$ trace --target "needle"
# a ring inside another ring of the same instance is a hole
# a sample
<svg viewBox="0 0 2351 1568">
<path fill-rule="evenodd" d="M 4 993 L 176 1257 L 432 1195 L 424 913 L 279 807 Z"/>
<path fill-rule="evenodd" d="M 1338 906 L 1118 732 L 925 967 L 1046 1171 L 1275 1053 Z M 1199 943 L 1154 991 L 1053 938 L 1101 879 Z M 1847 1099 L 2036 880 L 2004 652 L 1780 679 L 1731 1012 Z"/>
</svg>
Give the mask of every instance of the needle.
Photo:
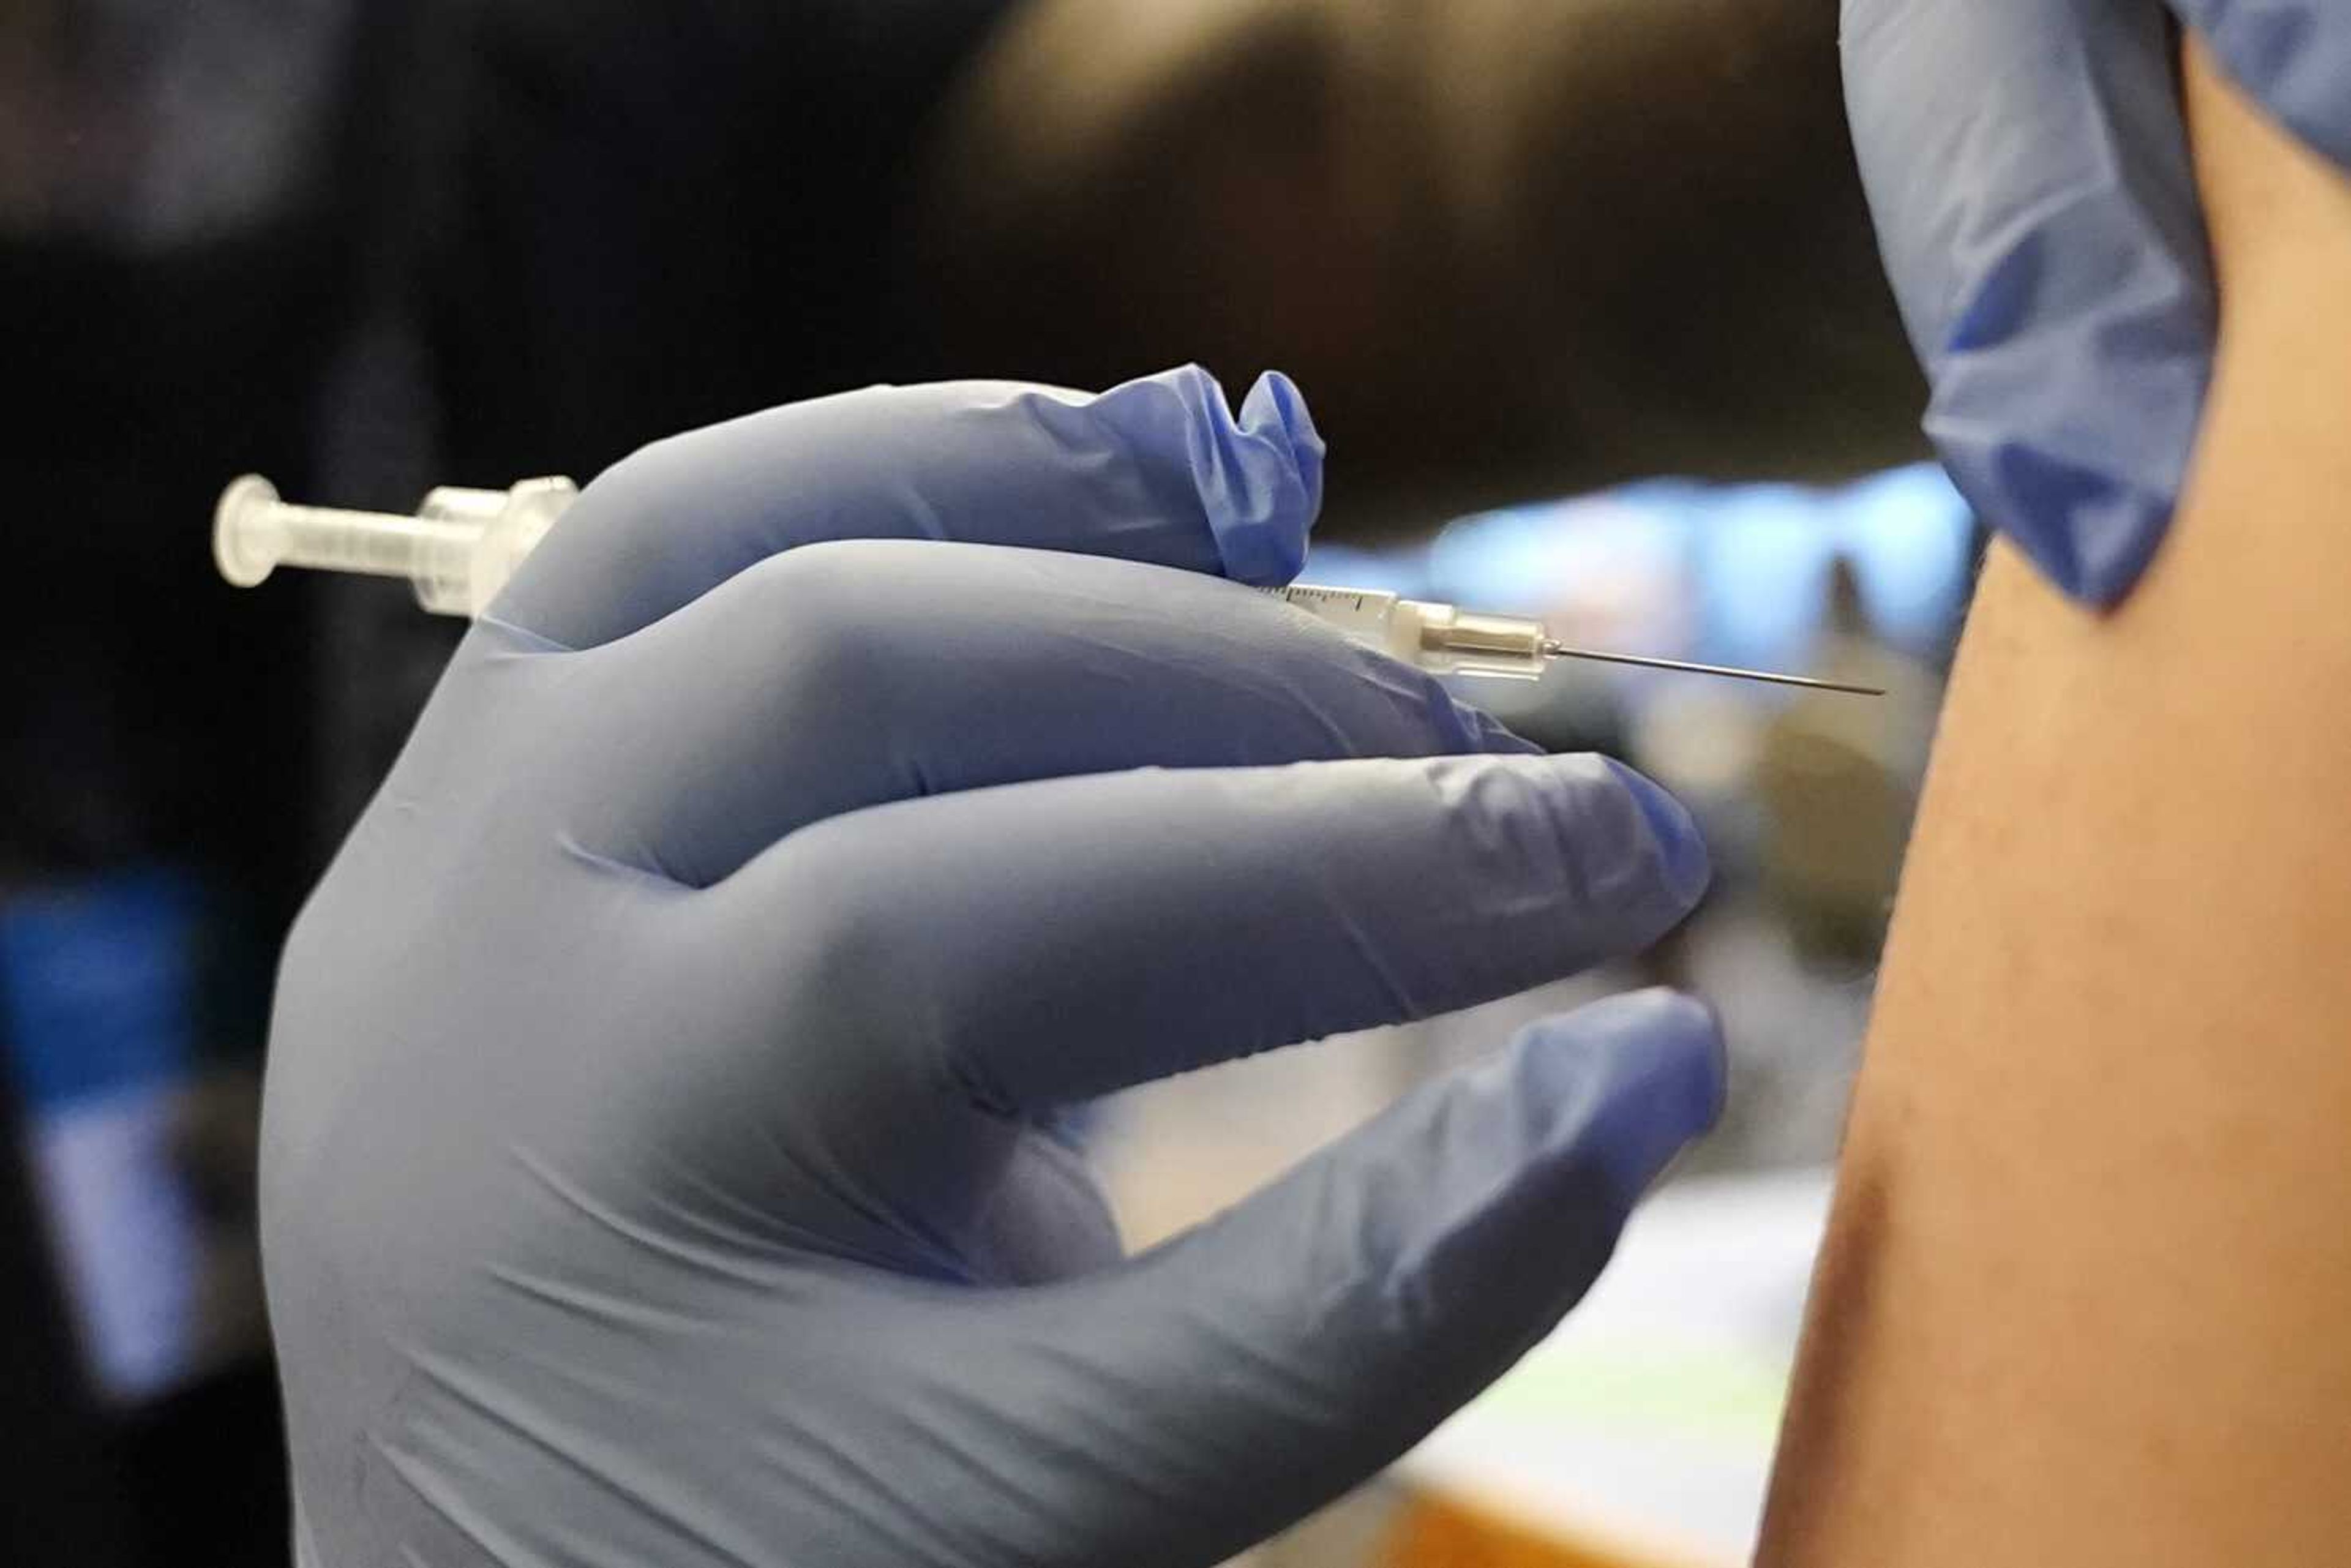
<svg viewBox="0 0 2351 1568">
<path fill-rule="evenodd" d="M 1568 658 L 1699 674 L 1821 690 L 1875 696 L 1885 695 L 1884 688 L 1816 679 L 1777 673 L 1573 648 L 1553 640 L 1545 640 L 1541 652 L 1549 658 Z"/>
</svg>

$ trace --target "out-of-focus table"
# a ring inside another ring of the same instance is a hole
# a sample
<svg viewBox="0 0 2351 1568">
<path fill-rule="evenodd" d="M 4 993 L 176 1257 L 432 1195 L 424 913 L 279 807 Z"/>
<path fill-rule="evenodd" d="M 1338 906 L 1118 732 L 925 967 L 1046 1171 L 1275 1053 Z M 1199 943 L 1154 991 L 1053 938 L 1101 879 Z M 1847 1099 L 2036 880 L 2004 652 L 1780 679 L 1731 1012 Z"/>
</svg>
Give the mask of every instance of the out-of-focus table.
<svg viewBox="0 0 2351 1568">
<path fill-rule="evenodd" d="M 1385 1568 L 1724 1568 L 1749 1561 L 1754 1543 L 1812 1265 L 1824 1227 L 1831 1186 L 1828 1171 L 1691 1179 L 1667 1188 L 1636 1214 L 1610 1268 L 1582 1305 L 1502 1380 L 1400 1461 L 1390 1479 L 1401 1502 L 1384 1521 L 1374 1560 Z"/>
</svg>

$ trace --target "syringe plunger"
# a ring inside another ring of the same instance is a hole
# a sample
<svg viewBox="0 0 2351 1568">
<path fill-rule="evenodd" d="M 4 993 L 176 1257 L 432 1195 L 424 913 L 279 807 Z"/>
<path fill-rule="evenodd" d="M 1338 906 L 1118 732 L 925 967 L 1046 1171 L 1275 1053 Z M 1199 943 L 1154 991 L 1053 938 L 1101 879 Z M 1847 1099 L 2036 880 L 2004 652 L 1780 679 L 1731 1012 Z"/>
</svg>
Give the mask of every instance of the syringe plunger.
<svg viewBox="0 0 2351 1568">
<path fill-rule="evenodd" d="M 525 480 L 504 491 L 443 486 L 429 492 L 414 517 L 285 504 L 266 479 L 249 474 L 231 483 L 216 506 L 214 536 L 214 559 L 225 579 L 239 587 L 258 584 L 280 565 L 409 579 L 423 608 L 438 613 L 478 616 L 578 492 L 570 480 L 559 477 Z"/>
</svg>

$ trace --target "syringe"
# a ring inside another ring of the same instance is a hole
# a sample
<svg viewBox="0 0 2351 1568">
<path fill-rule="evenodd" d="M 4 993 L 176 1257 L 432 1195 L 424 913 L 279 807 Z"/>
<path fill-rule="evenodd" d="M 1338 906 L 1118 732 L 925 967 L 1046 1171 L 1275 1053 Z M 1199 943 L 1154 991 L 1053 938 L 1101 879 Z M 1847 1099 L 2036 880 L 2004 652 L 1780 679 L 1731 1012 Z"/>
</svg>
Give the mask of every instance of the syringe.
<svg viewBox="0 0 2351 1568">
<path fill-rule="evenodd" d="M 215 508 L 214 551 L 222 576 L 235 586 L 256 586 L 280 565 L 407 578 L 423 609 L 438 613 L 477 617 L 578 494 L 572 481 L 559 476 L 524 480 L 505 491 L 440 487 L 429 492 L 414 516 L 287 505 L 267 480 L 249 474 L 229 484 Z M 1525 679 L 1538 678 L 1554 658 L 1596 661 L 1873 695 L 1883 689 L 1781 674 L 1570 647 L 1551 636 L 1540 621 L 1415 600 L 1379 591 L 1293 584 L 1264 591 L 1355 639 L 1431 673 Z"/>
<path fill-rule="evenodd" d="M 228 485 L 214 508 L 214 555 L 223 578 L 240 588 L 257 585 L 280 565 L 408 579 L 423 609 L 438 613 L 477 617 L 578 494 L 573 481 L 559 476 L 523 480 L 505 491 L 442 486 L 428 492 L 414 516 L 287 505 L 267 479 L 248 474 Z"/>
</svg>

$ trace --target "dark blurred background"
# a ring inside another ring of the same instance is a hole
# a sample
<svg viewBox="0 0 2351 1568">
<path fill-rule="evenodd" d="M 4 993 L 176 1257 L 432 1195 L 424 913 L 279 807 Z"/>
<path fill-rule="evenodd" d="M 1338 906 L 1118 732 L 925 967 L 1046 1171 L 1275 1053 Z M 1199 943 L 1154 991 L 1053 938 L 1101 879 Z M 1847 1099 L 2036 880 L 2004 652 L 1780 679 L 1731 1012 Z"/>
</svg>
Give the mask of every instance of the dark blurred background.
<svg viewBox="0 0 2351 1568">
<path fill-rule="evenodd" d="M 1830 1147 L 1939 678 L 1976 548 L 1970 520 L 1912 444 L 1917 388 L 1882 290 L 1837 109 L 1833 5 L 1817 1 L 817 0 L 620 4 L 613 0 L 14 0 L 0 8 L 0 375 L 5 375 L 5 603 L 0 613 L 0 1307 L 11 1462 L 0 1561 L 86 1564 L 284 1563 L 286 1506 L 249 1196 L 269 974 L 279 933 L 395 751 L 456 634 L 391 584 L 283 575 L 247 593 L 223 585 L 207 554 L 210 505 L 230 476 L 262 471 L 293 498 L 407 510 L 428 486 L 593 473 L 646 439 L 773 402 L 880 381 L 987 374 L 1096 386 L 1196 359 L 1237 386 L 1270 365 L 1298 376 L 1332 446 L 1331 500 L 1311 574 L 1551 615 L 1571 641 L 1880 679 L 1896 695 L 1873 706 L 1580 670 L 1479 695 L 1546 743 L 1625 753 L 1687 793 L 1717 837 L 1719 893 L 1650 969 L 1708 989 L 1731 1013 L 1744 1088 L 1708 1160 L 1729 1167 L 1821 1160 Z M 1439 1040 L 1402 1048 L 1407 1076 L 1446 1056 Z"/>
</svg>

